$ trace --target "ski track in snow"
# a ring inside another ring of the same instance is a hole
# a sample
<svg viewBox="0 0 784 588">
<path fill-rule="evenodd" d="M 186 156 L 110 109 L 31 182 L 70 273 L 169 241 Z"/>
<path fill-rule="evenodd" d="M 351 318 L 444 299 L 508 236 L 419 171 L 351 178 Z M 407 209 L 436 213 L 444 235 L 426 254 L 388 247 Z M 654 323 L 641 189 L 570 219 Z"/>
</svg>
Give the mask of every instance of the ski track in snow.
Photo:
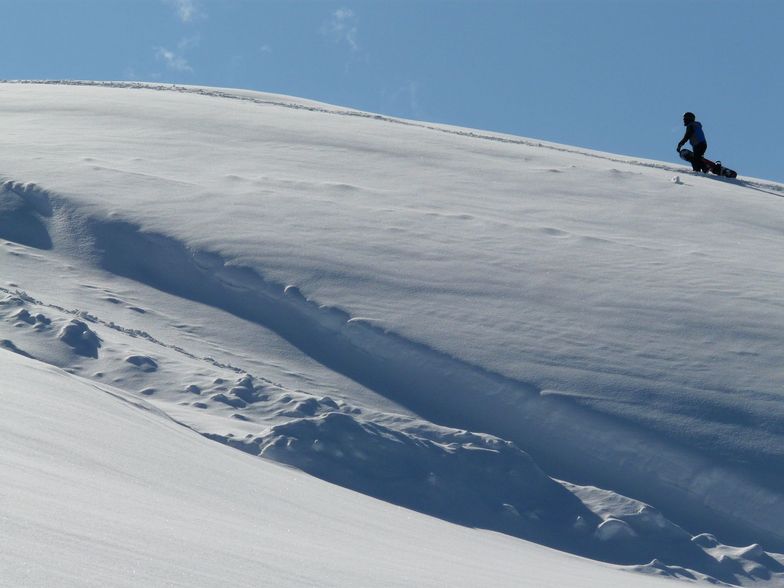
<svg viewBox="0 0 784 588">
<path fill-rule="evenodd" d="M 193 361 L 236 374 L 233 386 L 218 378 L 210 385 L 192 385 L 184 392 L 197 400 L 177 403 L 202 412 L 216 406 L 228 407 L 235 421 L 254 421 L 260 404 L 278 403 L 277 420 L 261 432 L 238 437 L 188 423 L 203 435 L 244 451 L 293 465 L 330 481 L 458 523 L 495 529 L 591 557 L 621 564 L 652 562 L 640 570 L 690 579 L 705 577 L 733 583 L 777 578 L 784 570 L 778 558 L 754 546 L 742 549 L 728 548 L 709 535 L 691 536 L 647 505 L 611 494 L 566 484 L 567 491 L 544 475 L 516 445 L 535 450 L 540 462 L 557 464 L 575 479 L 591 478 L 644 496 L 643 486 L 685 503 L 696 521 L 723 517 L 728 527 L 753 524 L 762 535 L 779 531 L 766 528 L 765 516 L 782 507 L 779 497 L 676 446 L 672 446 L 559 398 L 559 394 L 496 375 L 354 317 L 339 309 L 326 308 L 304 298 L 296 287 L 272 283 L 248 268 L 229 266 L 217 254 L 193 251 L 165 235 L 145 233 L 131 223 L 82 217 L 67 199 L 31 184 L 5 181 L 1 191 L 23 200 L 13 211 L 14 226 L 27 228 L 21 234 L 0 223 L 0 237 L 44 252 L 56 248 L 55 240 L 70 231 L 91 244 L 103 269 L 190 300 L 216 307 L 269 328 L 321 363 L 451 428 L 432 428 L 399 418 L 394 428 L 372 422 L 383 418 L 325 398 L 317 399 L 281 390 L 263 377 L 247 375 L 242 368 L 164 342 L 146 332 L 101 319 L 93 313 L 39 300 L 16 288 L 0 288 L 7 295 L 0 307 L 18 309 L 9 318 L 41 332 L 54 329 L 51 318 L 26 307 L 44 308 L 64 316 L 57 338 L 78 356 L 96 360 L 104 341 L 93 329 L 105 328 L 121 336 L 139 339 Z M 154 375 L 165 361 L 142 352 L 125 355 L 124 361 L 142 377 Z M 747 509 L 734 521 L 731 513 L 738 504 L 766 504 L 759 517 Z M 687 478 L 666 475 L 675 463 L 690 472 Z M 10 340 L 3 340 L 4 349 L 33 357 Z M 153 399 L 159 391 L 150 386 L 134 391 Z M 558 447 L 543 447 L 541 439 L 562 438 Z M 182 423 L 181 413 L 172 413 L 165 401 L 156 404 Z M 515 442 L 511 443 L 465 430 L 484 431 Z M 575 430 L 574 422 L 593 432 L 590 438 Z M 612 472 L 617 463 L 626 463 L 620 479 Z M 607 502 L 621 503 L 622 509 L 606 509 Z M 598 508 L 585 508 L 599 494 Z M 121 304 L 119 299 L 107 295 L 106 303 Z M 675 504 L 666 504 L 667 510 L 678 513 Z"/>
</svg>

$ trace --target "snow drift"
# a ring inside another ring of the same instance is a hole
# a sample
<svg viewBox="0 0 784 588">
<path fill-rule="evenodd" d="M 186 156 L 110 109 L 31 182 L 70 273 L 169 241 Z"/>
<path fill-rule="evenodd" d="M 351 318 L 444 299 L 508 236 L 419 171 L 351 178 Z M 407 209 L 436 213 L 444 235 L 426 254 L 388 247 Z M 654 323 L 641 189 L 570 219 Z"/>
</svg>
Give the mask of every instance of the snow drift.
<svg viewBox="0 0 784 588">
<path fill-rule="evenodd" d="M 177 425 L 148 404 L 107 385 L 97 385 L 4 352 L 0 356 L 3 379 L 0 462 L 3 469 L 3 548 L 0 552 L 0 584 L 7 586 L 158 586 L 351 585 L 407 586 L 414 585 L 517 585 L 523 576 L 540 585 L 553 576 L 555 566 L 568 565 L 555 573 L 569 582 L 585 577 L 596 586 L 623 580 L 619 572 L 532 546 L 526 558 L 510 537 L 474 532 L 427 517 L 407 517 L 404 511 L 271 464 L 258 462 L 238 452 L 207 441 Z"/>
<path fill-rule="evenodd" d="M 742 583 L 781 580 L 781 557 L 767 551 L 784 550 L 784 455 L 778 335 L 784 309 L 776 300 L 783 269 L 773 261 L 782 239 L 782 186 L 748 179 L 731 182 L 689 175 L 679 166 L 619 157 L 500 135 L 404 121 L 276 96 L 234 91 L 117 84 L 4 85 L 9 131 L 0 141 L 4 156 L 0 212 L 5 300 L 0 305 L 2 347 L 135 394 L 180 423 L 244 452 L 288 463 L 326 480 L 457 523 L 493 529 L 604 561 L 639 565 L 650 573 Z"/>
</svg>

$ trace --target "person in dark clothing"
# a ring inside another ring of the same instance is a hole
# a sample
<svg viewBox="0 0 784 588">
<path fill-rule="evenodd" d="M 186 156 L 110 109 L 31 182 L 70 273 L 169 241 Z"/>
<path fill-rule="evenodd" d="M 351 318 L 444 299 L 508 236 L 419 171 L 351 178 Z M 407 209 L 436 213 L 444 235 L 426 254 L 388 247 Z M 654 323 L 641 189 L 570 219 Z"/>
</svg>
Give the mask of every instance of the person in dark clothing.
<svg viewBox="0 0 784 588">
<path fill-rule="evenodd" d="M 686 112 L 683 116 L 683 123 L 686 128 L 685 134 L 682 139 L 678 144 L 676 149 L 679 153 L 684 144 L 689 141 L 691 144 L 694 155 L 692 162 L 692 167 L 694 171 L 709 172 L 708 167 L 703 158 L 707 149 L 707 143 L 701 122 L 696 121 L 696 116 L 690 112 Z"/>
</svg>

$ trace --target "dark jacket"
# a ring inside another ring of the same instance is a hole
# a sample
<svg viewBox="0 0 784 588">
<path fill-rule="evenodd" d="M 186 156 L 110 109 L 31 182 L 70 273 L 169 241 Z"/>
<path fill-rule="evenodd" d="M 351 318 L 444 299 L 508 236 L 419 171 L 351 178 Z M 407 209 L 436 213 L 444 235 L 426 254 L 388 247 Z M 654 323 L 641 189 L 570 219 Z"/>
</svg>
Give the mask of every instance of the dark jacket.
<svg viewBox="0 0 784 588">
<path fill-rule="evenodd" d="M 684 136 L 677 146 L 679 150 L 688 140 L 693 147 L 707 142 L 706 141 L 705 135 L 700 122 L 696 121 L 688 122 Z"/>
</svg>

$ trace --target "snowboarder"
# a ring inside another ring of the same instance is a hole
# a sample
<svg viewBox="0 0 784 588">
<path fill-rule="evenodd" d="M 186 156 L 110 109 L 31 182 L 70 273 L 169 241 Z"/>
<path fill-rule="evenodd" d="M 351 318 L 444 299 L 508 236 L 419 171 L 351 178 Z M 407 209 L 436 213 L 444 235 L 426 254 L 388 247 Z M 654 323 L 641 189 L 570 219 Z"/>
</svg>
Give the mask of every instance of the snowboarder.
<svg viewBox="0 0 784 588">
<path fill-rule="evenodd" d="M 686 131 L 682 139 L 678 144 L 676 149 L 680 153 L 682 147 L 688 141 L 692 144 L 693 156 L 691 160 L 692 167 L 695 172 L 699 171 L 707 173 L 710 170 L 703 158 L 707 149 L 707 143 L 701 122 L 696 121 L 696 116 L 690 112 L 686 112 L 683 116 L 683 123 L 686 127 Z"/>
</svg>

